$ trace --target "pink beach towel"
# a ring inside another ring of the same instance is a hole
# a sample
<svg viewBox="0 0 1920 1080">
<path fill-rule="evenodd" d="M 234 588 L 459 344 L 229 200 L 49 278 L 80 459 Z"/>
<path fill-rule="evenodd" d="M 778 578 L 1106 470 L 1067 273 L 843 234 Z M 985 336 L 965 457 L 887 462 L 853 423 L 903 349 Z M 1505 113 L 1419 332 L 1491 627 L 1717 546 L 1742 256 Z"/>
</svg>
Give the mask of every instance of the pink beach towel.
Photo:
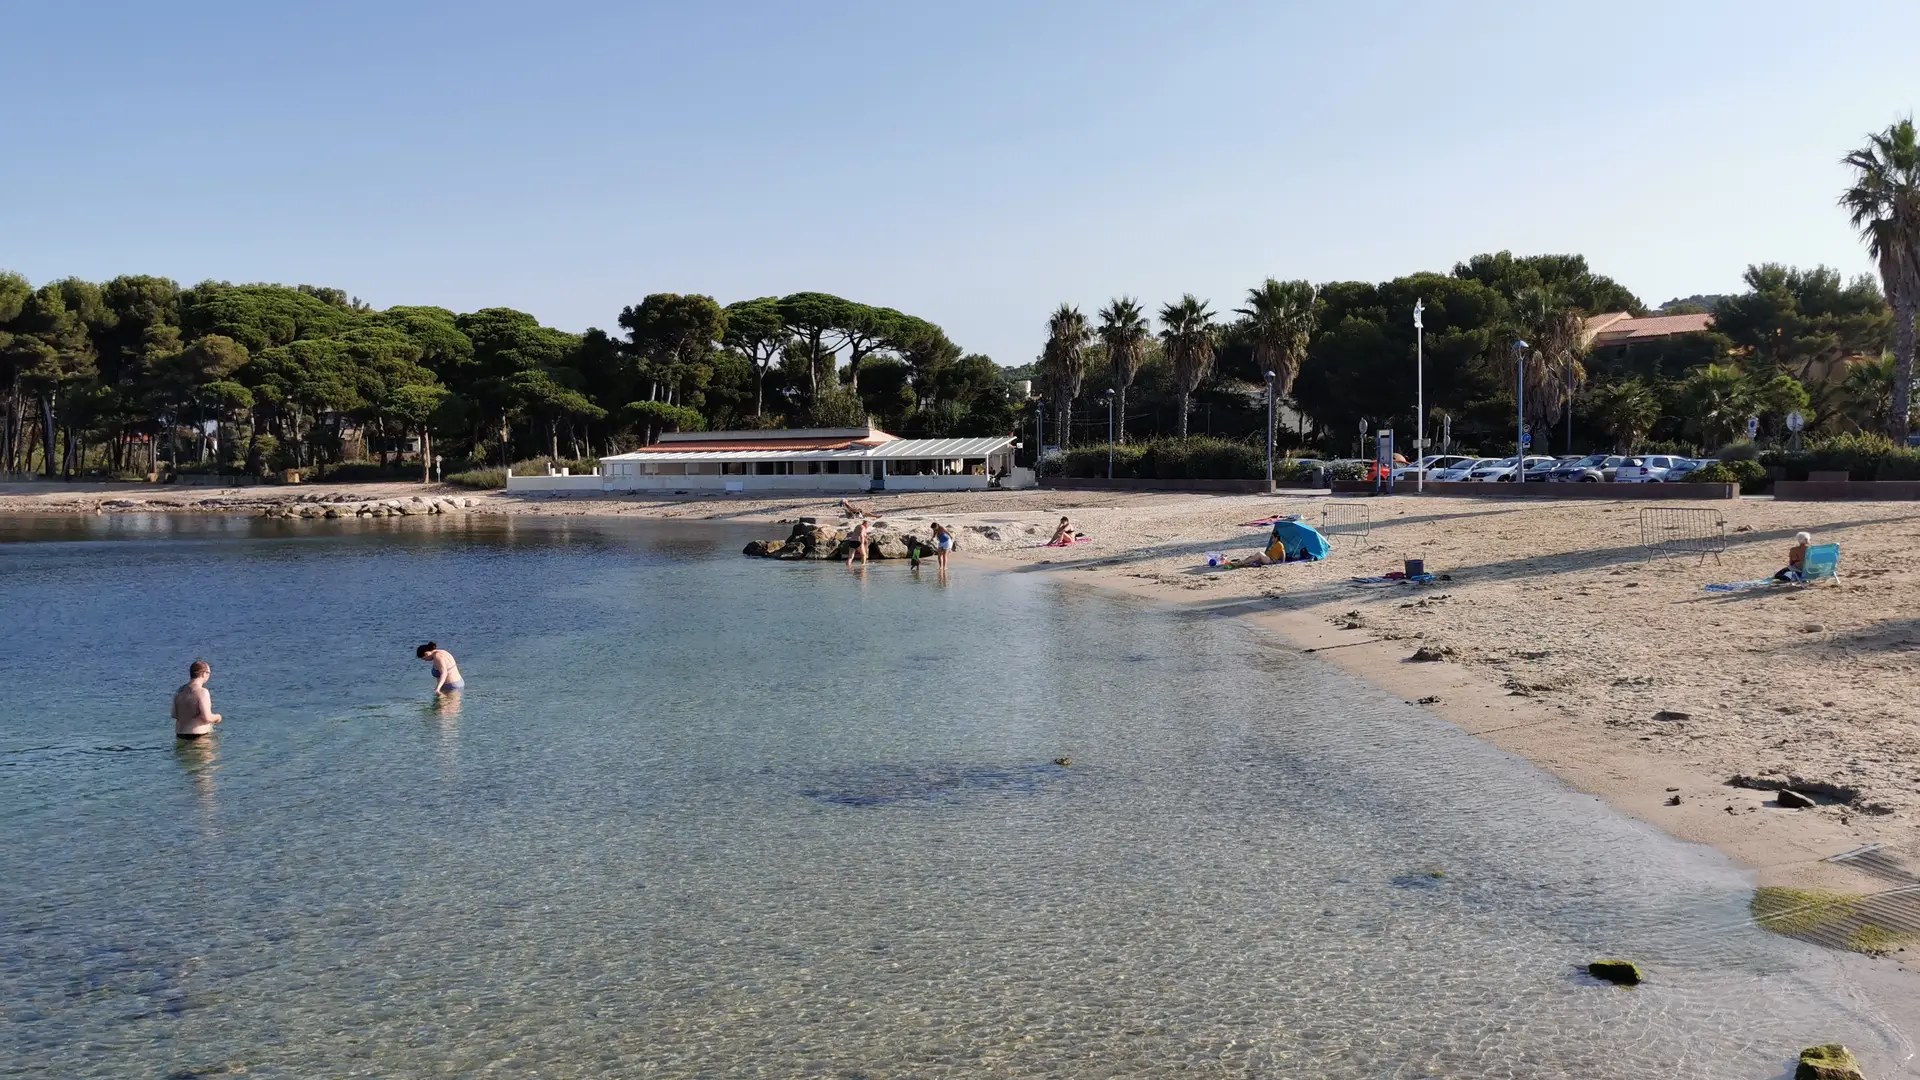
<svg viewBox="0 0 1920 1080">
<path fill-rule="evenodd" d="M 1043 544 L 1042 547 L 1063 547 L 1072 545 L 1072 544 L 1092 542 L 1092 538 L 1084 535 L 1065 539 L 1059 542 Z"/>
</svg>

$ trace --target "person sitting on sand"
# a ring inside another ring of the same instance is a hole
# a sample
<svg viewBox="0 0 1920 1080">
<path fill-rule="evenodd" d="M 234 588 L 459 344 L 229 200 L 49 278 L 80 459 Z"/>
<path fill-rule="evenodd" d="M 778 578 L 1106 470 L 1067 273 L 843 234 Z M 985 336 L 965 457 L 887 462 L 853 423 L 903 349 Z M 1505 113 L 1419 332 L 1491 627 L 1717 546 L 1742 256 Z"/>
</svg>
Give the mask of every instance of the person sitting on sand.
<svg viewBox="0 0 1920 1080">
<path fill-rule="evenodd" d="M 447 651 L 439 648 L 436 643 L 430 641 L 417 648 L 416 655 L 419 659 L 427 661 L 433 665 L 432 672 L 436 680 L 435 693 L 440 694 L 464 689 L 464 682 L 454 657 Z"/>
<path fill-rule="evenodd" d="M 195 660 L 190 665 L 188 682 L 179 688 L 173 697 L 172 714 L 176 724 L 176 736 L 180 739 L 197 739 L 212 733 L 213 726 L 222 723 L 222 717 L 212 710 L 210 694 L 206 687 L 210 674 L 210 667 L 205 661 Z"/>
<path fill-rule="evenodd" d="M 863 517 L 857 526 L 847 548 L 847 566 L 851 570 L 856 553 L 863 567 L 867 564 L 870 532 L 870 522 Z"/>
<path fill-rule="evenodd" d="M 1060 546 L 1072 543 L 1076 535 L 1067 516 L 1062 516 L 1056 530 L 1047 546 Z"/>
<path fill-rule="evenodd" d="M 1789 549 L 1787 566 L 1775 573 L 1774 580 L 1784 582 L 1798 582 L 1804 579 L 1805 562 L 1812 538 L 1808 532 L 1802 531 L 1795 534 L 1793 546 Z"/>
</svg>

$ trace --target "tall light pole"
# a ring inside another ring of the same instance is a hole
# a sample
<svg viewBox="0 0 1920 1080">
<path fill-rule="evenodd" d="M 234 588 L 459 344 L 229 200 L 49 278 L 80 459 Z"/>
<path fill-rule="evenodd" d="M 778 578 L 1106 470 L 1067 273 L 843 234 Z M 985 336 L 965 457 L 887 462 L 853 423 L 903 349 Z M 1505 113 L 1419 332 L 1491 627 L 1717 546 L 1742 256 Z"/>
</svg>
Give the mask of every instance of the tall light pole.
<svg viewBox="0 0 1920 1080">
<path fill-rule="evenodd" d="M 1269 489 L 1271 491 L 1274 479 L 1275 421 L 1275 372 L 1270 370 L 1265 373 L 1267 388 L 1267 435 L 1266 442 L 1267 456 L 1266 477 Z"/>
<path fill-rule="evenodd" d="M 1523 340 L 1516 340 L 1513 349 L 1516 360 L 1517 396 L 1516 482 L 1524 482 L 1525 434 L 1524 411 L 1524 373 L 1525 353 L 1530 345 Z"/>
<path fill-rule="evenodd" d="M 1036 395 L 1033 399 L 1036 419 L 1035 466 L 1034 464 L 1036 478 L 1040 475 L 1041 467 L 1041 459 L 1044 454 L 1045 443 L 1044 436 L 1044 395 Z"/>
<path fill-rule="evenodd" d="M 1424 493 L 1425 456 L 1426 443 L 1424 436 L 1424 355 L 1423 301 L 1417 297 L 1413 310 L 1413 322 L 1416 329 L 1417 367 L 1416 463 L 1416 493 Z"/>
<path fill-rule="evenodd" d="M 1115 392 L 1113 388 L 1108 388 L 1105 393 L 1108 412 L 1108 440 L 1109 454 L 1107 478 L 1111 481 L 1113 477 L 1114 463 L 1114 410 Z"/>
</svg>

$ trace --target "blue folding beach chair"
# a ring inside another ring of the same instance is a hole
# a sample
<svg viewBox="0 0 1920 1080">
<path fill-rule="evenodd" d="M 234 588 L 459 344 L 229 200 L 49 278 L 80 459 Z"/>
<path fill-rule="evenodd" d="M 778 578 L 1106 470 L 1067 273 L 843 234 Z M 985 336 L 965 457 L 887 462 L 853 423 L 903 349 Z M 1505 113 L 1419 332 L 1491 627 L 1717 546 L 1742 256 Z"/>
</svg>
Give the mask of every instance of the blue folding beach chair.
<svg viewBox="0 0 1920 1080">
<path fill-rule="evenodd" d="M 1839 544 L 1823 544 L 1808 547 L 1804 558 L 1802 581 L 1809 582 L 1837 577 L 1837 567 L 1840 553 Z"/>
</svg>

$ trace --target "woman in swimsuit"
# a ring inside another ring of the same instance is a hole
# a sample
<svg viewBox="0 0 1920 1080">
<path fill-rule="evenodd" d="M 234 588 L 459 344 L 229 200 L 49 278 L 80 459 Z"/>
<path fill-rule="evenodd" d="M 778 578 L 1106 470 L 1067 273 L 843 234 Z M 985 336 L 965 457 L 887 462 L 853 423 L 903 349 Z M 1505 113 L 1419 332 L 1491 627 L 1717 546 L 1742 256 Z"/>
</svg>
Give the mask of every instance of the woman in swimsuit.
<svg viewBox="0 0 1920 1080">
<path fill-rule="evenodd" d="M 436 680 L 435 694 L 464 689 L 464 682 L 455 660 L 451 653 L 439 648 L 436 643 L 430 641 L 416 648 L 417 657 L 432 664 L 432 670 Z"/>
<path fill-rule="evenodd" d="M 952 549 L 954 540 L 952 533 L 945 527 L 934 521 L 930 526 L 934 543 L 938 568 L 943 571 L 947 568 L 949 554 Z"/>
<path fill-rule="evenodd" d="M 1046 546 L 1062 546 L 1072 543 L 1076 535 L 1067 516 L 1063 516 L 1052 538 Z"/>
</svg>

